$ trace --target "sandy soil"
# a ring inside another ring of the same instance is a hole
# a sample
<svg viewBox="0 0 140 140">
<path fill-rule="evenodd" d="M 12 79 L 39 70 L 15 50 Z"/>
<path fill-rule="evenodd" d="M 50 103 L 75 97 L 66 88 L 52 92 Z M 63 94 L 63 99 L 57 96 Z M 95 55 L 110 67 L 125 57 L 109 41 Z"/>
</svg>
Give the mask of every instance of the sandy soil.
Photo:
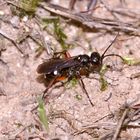
<svg viewBox="0 0 140 140">
<path fill-rule="evenodd" d="M 49 132 L 46 132 L 37 115 L 37 111 L 32 112 L 32 109 L 36 107 L 38 103 L 36 98 L 40 97 L 45 88 L 43 84 L 41 84 L 36 81 L 37 76 L 36 67 L 45 59 L 53 57 L 45 51 L 36 59 L 36 51 L 39 46 L 31 38 L 27 38 L 18 45 L 23 52 L 23 54 L 20 53 L 13 43 L 2 36 L 0 36 L 0 48 L 1 52 L 0 61 L 0 134 L 0 140 L 12 140 L 16 139 L 27 140 L 29 139 L 40 140 L 44 139 L 49 140 L 57 138 L 61 140 L 88 140 L 99 139 L 115 130 L 118 123 L 122 115 L 120 110 L 126 103 L 129 104 L 134 101 L 135 101 L 133 105 L 140 103 L 140 76 L 132 78 L 133 75 L 140 72 L 140 65 L 130 66 L 123 64 L 121 60 L 115 57 L 109 57 L 103 62 L 110 65 L 112 69 L 107 71 L 105 75 L 105 78 L 109 84 L 105 91 L 100 90 L 99 74 L 91 74 L 90 77 L 95 77 L 98 79 L 83 78 L 86 88 L 95 107 L 92 107 L 87 98 L 78 84 L 74 87 L 68 88 L 60 87 L 62 88 L 54 88 L 50 90 L 51 93 L 49 99 L 49 103 L 45 104 L 46 113 L 49 118 Z M 24 36 L 25 30 L 27 30 L 38 39 L 40 36 L 44 38 L 48 47 L 52 47 L 55 51 L 62 51 L 59 42 L 49 33 L 40 29 L 34 19 L 25 18 L 21 19 L 17 16 L 13 15 L 11 11 L 11 5 L 7 5 L 4 0 L 0 0 L 0 25 L 0 31 L 6 34 L 15 41 Z M 78 27 L 73 24 L 68 24 L 63 21 L 62 27 L 68 38 L 66 42 L 75 46 L 68 51 L 73 55 L 77 55 L 81 53 L 89 54 L 92 51 L 98 51 L 101 55 L 115 37 L 116 33 L 97 32 L 84 30 L 80 27 Z M 108 54 L 115 53 L 123 56 L 127 56 L 138 59 L 140 58 L 140 38 L 138 37 L 124 34 L 120 34 L 117 41 L 113 45 L 108 52 Z M 121 133 L 118 139 L 127 140 L 140 140 L 140 120 L 138 119 L 131 122 L 132 126 L 122 129 Z M 114 18 L 111 14 L 102 4 L 98 3 L 101 6 L 94 11 L 94 16 L 107 17 Z M 124 6 L 131 9 L 140 10 L 140 0 L 126 0 L 126 4 Z M 84 11 L 88 1 L 84 0 L 82 2 L 78 1 L 75 6 L 75 10 Z M 112 7 L 118 7 L 122 6 L 119 0 L 109 1 L 105 0 Z M 68 1 L 60 0 L 60 2 L 52 1 L 52 3 L 59 4 L 68 7 Z M 42 9 L 38 9 L 38 13 L 44 16 L 50 16 L 49 12 L 46 12 Z M 125 22 L 132 21 L 127 16 Z M 80 95 L 80 99 L 76 98 Z M 102 139 L 109 139 L 105 137 Z M 139 112 L 138 114 L 137 118 L 140 114 Z"/>
</svg>

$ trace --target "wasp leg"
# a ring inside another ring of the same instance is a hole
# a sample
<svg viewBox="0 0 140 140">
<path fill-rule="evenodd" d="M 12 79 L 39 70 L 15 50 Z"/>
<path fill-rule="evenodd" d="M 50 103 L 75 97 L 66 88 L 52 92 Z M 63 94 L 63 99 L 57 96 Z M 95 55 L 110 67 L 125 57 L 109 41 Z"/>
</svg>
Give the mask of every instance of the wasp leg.
<svg viewBox="0 0 140 140">
<path fill-rule="evenodd" d="M 49 94 L 48 91 L 54 84 L 58 82 L 62 84 L 61 85 L 57 85 L 53 87 L 55 88 L 59 88 L 63 86 L 70 81 L 66 80 L 65 82 L 61 81 L 62 80 L 60 76 L 57 76 L 53 78 L 49 83 L 43 93 L 43 94 L 42 98 L 45 99 L 45 104 L 48 100 L 48 98 L 51 92 Z"/>
<path fill-rule="evenodd" d="M 58 77 L 56 77 L 52 79 L 46 88 L 43 92 L 43 96 L 42 97 L 43 99 L 47 97 L 49 95 L 47 94 L 46 96 L 46 94 L 48 91 L 53 85 Z"/>
<path fill-rule="evenodd" d="M 55 52 L 53 56 L 53 58 L 59 58 L 63 56 L 64 54 L 65 56 L 66 50 L 65 50 L 61 52 Z"/>
<path fill-rule="evenodd" d="M 95 106 L 94 105 L 91 100 L 85 87 L 85 85 L 83 81 L 81 76 L 82 72 L 82 70 L 81 72 L 79 67 L 75 68 L 77 67 L 74 67 L 69 70 L 69 74 L 68 81 L 72 80 L 75 76 L 76 79 L 78 79 L 79 84 L 82 88 L 83 91 L 86 95 L 91 105 L 91 106 Z M 84 69 L 84 71 L 83 71 L 86 76 L 88 77 L 88 69 Z"/>
<path fill-rule="evenodd" d="M 91 100 L 87 91 L 85 85 L 79 72 L 78 70 L 76 73 L 76 76 L 78 80 L 79 84 L 82 88 L 83 91 L 86 95 L 91 105 L 91 106 L 95 106 L 94 105 Z"/>
<path fill-rule="evenodd" d="M 57 93 L 58 94 L 53 97 L 57 98 L 60 97 L 66 90 L 65 86 L 69 81 L 68 80 L 64 82 L 62 81 L 61 80 L 59 85 L 55 85 L 52 89 L 53 91 L 53 89 L 57 89 L 62 87 L 62 88 L 61 92 Z M 50 92 L 52 92 L 51 90 Z"/>
<path fill-rule="evenodd" d="M 55 88 L 56 89 L 57 88 L 64 87 L 60 94 L 53 96 L 56 98 L 60 97 L 62 94 L 63 93 L 64 93 L 66 89 L 65 90 L 65 85 L 69 82 L 68 78 L 66 81 L 59 81 L 60 85 L 54 85 L 54 86 L 51 90 L 50 92 L 49 90 L 50 93 L 46 93 L 48 94 L 43 97 L 45 100 L 45 104 L 48 102 L 49 98 L 49 96 L 53 89 Z M 49 87 L 44 91 L 48 91 L 49 88 L 50 90 L 50 87 Z M 56 82 L 54 80 L 54 83 L 52 85 Z"/>
<path fill-rule="evenodd" d="M 59 58 L 63 57 L 66 58 L 70 58 L 71 56 L 67 50 L 65 50 L 61 52 L 55 52 L 53 58 Z"/>
<path fill-rule="evenodd" d="M 94 107 L 94 105 L 91 100 L 87 91 L 85 87 L 85 85 L 81 77 L 78 81 L 80 85 L 81 86 L 83 91 L 86 95 L 92 107 L 93 105 Z"/>
</svg>

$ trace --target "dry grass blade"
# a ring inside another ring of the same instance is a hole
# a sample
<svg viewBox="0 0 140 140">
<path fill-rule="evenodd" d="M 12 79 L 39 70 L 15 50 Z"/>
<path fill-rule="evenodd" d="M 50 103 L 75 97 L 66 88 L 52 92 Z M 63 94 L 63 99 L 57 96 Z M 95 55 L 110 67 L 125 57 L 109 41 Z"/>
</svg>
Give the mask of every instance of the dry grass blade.
<svg viewBox="0 0 140 140">
<path fill-rule="evenodd" d="M 78 129 L 77 124 L 75 119 L 71 117 L 71 115 L 64 110 L 58 110 L 54 111 L 54 110 L 50 112 L 49 117 L 51 120 L 59 118 L 61 118 L 67 121 L 67 122 L 70 126 L 70 127 L 76 131 L 78 131 Z"/>
<path fill-rule="evenodd" d="M 21 54 L 25 54 L 23 52 L 14 40 L 7 35 L 6 33 L 1 30 L 0 31 L 0 35 L 1 35 L 5 38 L 11 42 L 13 43 L 11 44 L 15 44 L 14 45 Z"/>
<path fill-rule="evenodd" d="M 121 130 L 121 128 L 126 117 L 129 110 L 129 108 L 126 108 L 125 111 L 124 111 L 122 116 L 119 122 L 118 123 L 114 136 L 113 136 L 112 140 L 117 140 L 117 138 Z"/>
<path fill-rule="evenodd" d="M 126 23 L 109 19 L 106 19 L 95 17 L 92 16 L 84 13 L 75 13 L 67 9 L 57 5 L 45 3 L 41 3 L 40 6 L 41 7 L 46 10 L 56 14 L 59 15 L 63 16 L 64 17 L 69 18 L 78 22 L 82 23 L 84 25 L 88 26 L 90 28 L 98 30 L 104 30 L 113 32 L 114 31 L 118 31 L 123 32 L 129 34 L 135 35 L 136 36 L 140 36 L 140 30 L 139 26 L 130 23 Z"/>
</svg>

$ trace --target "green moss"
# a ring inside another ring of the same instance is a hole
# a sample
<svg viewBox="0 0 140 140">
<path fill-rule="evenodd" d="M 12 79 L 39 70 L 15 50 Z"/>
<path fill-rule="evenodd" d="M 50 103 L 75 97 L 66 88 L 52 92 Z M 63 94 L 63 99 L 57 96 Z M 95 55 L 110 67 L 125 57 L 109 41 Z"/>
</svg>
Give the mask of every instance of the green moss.
<svg viewBox="0 0 140 140">
<path fill-rule="evenodd" d="M 60 19 L 58 18 L 54 18 L 52 19 L 43 19 L 43 21 L 46 25 L 47 27 L 49 23 L 50 24 L 53 24 L 53 28 L 54 28 L 53 32 L 56 38 L 61 45 L 62 49 L 65 50 L 69 48 L 70 47 L 66 44 L 65 40 L 66 42 L 67 37 L 62 28 L 61 27 Z"/>
<path fill-rule="evenodd" d="M 26 15 L 33 16 L 34 16 L 34 14 L 37 8 L 39 3 L 41 0 L 20 0 L 19 4 L 21 8 L 21 9 L 20 13 L 21 11 L 20 16 L 22 17 Z"/>
</svg>

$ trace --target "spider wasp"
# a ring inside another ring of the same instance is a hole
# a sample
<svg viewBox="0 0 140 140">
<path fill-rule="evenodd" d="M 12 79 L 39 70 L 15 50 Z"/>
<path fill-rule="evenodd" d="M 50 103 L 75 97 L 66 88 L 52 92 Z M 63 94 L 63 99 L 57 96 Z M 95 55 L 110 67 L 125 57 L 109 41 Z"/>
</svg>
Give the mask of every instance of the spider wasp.
<svg viewBox="0 0 140 140">
<path fill-rule="evenodd" d="M 52 58 L 45 62 L 44 62 L 37 67 L 37 71 L 39 75 L 40 74 L 44 76 L 46 88 L 44 92 L 43 97 L 44 99 L 47 95 L 46 94 L 50 87 L 52 87 L 55 83 L 60 82 L 65 79 L 67 79 L 66 83 L 67 82 L 74 78 L 78 79 L 80 85 L 87 96 L 91 105 L 93 106 L 93 104 L 91 100 L 85 87 L 85 85 L 82 79 L 82 75 L 83 76 L 89 77 L 90 73 L 100 72 L 101 69 L 103 65 L 103 59 L 110 56 L 116 56 L 122 59 L 123 61 L 123 59 L 120 55 L 116 54 L 109 54 L 105 55 L 109 48 L 110 48 L 117 38 L 118 34 L 117 34 L 113 41 L 111 43 L 106 49 L 102 55 L 101 55 L 97 52 L 92 52 L 90 56 L 89 56 L 86 54 L 70 57 L 66 51 L 64 52 L 56 53 L 55 57 Z M 63 53 L 65 56 L 66 57 L 61 57 L 62 55 Z M 59 57 L 58 55 L 59 53 Z"/>
</svg>

